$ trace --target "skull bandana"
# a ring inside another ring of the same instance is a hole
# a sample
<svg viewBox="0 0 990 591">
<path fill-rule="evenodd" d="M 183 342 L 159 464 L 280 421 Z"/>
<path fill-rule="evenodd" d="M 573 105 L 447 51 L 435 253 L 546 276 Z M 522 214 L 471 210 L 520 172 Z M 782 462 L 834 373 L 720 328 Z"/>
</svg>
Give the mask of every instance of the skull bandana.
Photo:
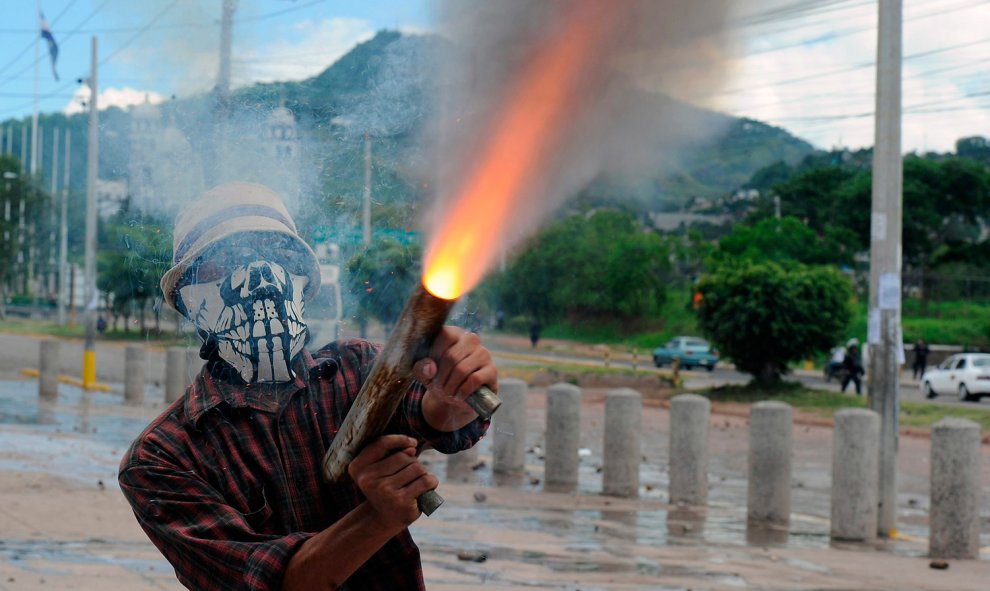
<svg viewBox="0 0 990 591">
<path fill-rule="evenodd" d="M 293 274 L 277 263 L 259 260 L 235 267 L 228 275 L 217 281 L 194 282 L 179 288 L 178 295 L 187 317 L 202 332 L 205 339 L 214 341 L 219 356 L 231 366 L 246 383 L 286 382 L 293 380 L 292 362 L 305 346 L 308 330 L 303 319 L 303 292 L 309 280 L 306 276 Z"/>
</svg>

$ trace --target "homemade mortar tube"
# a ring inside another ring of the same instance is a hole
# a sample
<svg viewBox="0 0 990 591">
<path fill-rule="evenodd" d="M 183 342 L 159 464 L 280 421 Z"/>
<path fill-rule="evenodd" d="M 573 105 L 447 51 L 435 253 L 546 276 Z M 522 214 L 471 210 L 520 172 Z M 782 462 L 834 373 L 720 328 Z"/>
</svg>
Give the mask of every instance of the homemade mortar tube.
<svg viewBox="0 0 990 591">
<path fill-rule="evenodd" d="M 880 418 L 876 412 L 866 409 L 843 409 L 835 414 L 832 472 L 830 534 L 833 539 L 865 542 L 874 540 L 877 534 Z"/>
<path fill-rule="evenodd" d="M 773 525 L 789 524 L 791 497 L 792 433 L 792 406 L 778 401 L 761 401 L 752 406 L 750 418 L 748 464 L 749 469 L 747 503 L 748 507 L 748 518 L 751 522 Z"/>
<path fill-rule="evenodd" d="M 456 300 L 440 298 L 431 294 L 420 283 L 412 293 L 345 418 L 323 459 L 323 475 L 329 481 L 335 481 L 344 475 L 348 465 L 367 444 L 385 433 L 389 422 L 404 398 L 413 379 L 413 363 L 426 356 Z M 501 404 L 497 396 L 486 386 L 471 394 L 466 401 L 482 418 L 488 420 Z M 419 497 L 419 509 L 429 516 L 444 500 L 434 491 L 428 491 Z"/>
<path fill-rule="evenodd" d="M 931 436 L 930 509 L 930 528 L 929 551 L 931 558 L 954 559 L 978 559 L 979 553 L 981 477 L 980 426 L 973 421 L 956 418 L 946 418 L 933 425 Z"/>
<path fill-rule="evenodd" d="M 581 388 L 567 383 L 556 383 L 547 390 L 547 402 L 545 436 L 545 488 L 561 491 L 574 489 L 578 483 L 579 459 L 580 411 Z"/>
<path fill-rule="evenodd" d="M 58 397 L 58 375 L 60 364 L 60 345 L 58 341 L 53 339 L 41 340 L 39 351 L 39 397 L 43 399 L 52 400 Z"/>
<path fill-rule="evenodd" d="M 708 483 L 707 479 L 710 402 L 707 398 L 694 394 L 682 394 L 672 398 L 670 407 L 669 490 L 670 502 L 674 504 L 706 505 L 708 496 Z"/>
</svg>

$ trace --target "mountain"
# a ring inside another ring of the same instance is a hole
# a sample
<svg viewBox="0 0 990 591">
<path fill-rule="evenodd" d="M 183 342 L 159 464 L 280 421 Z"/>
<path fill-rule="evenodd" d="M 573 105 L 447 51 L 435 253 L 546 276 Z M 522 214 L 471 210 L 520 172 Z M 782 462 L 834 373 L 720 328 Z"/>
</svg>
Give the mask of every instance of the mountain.
<svg viewBox="0 0 990 591">
<path fill-rule="evenodd" d="M 426 57 L 447 42 L 434 36 L 411 36 L 384 30 L 370 40 L 360 44 L 315 77 L 304 81 L 257 84 L 232 92 L 231 125 L 242 136 L 259 137 L 266 117 L 281 105 L 294 114 L 305 151 L 303 193 L 353 214 L 363 186 L 363 134 L 369 132 L 372 138 L 376 202 L 399 207 L 414 201 L 424 189 L 415 172 L 429 156 L 417 142 L 424 124 L 432 113 L 430 89 L 436 75 L 428 69 Z M 616 178 L 597 178 L 581 195 L 586 201 L 615 201 L 633 193 L 640 208 L 649 210 L 678 209 L 693 198 L 715 198 L 743 186 L 754 172 L 778 161 L 793 163 L 816 151 L 811 145 L 783 130 L 751 119 L 739 119 L 681 104 L 677 108 L 721 122 L 721 132 L 710 140 L 679 152 L 675 158 L 657 164 L 653 177 L 632 187 Z M 125 178 L 133 173 L 130 136 L 136 109 L 123 110 L 112 108 L 101 113 L 101 153 L 99 173 L 101 178 Z M 187 139 L 191 150 L 207 150 L 215 100 L 212 93 L 171 101 L 158 107 L 165 125 L 175 126 Z M 83 189 L 85 182 L 86 115 L 42 115 L 41 125 L 50 130 L 52 124 L 72 129 L 72 154 L 71 177 L 73 187 Z M 19 154 L 19 133 L 14 133 L 14 154 Z M 674 100 L 657 94 L 651 100 L 668 103 Z M 51 159 L 47 148 L 42 169 Z M 205 155 L 201 159 L 208 168 L 209 159 Z M 30 123 L 25 119 L 14 126 Z"/>
</svg>

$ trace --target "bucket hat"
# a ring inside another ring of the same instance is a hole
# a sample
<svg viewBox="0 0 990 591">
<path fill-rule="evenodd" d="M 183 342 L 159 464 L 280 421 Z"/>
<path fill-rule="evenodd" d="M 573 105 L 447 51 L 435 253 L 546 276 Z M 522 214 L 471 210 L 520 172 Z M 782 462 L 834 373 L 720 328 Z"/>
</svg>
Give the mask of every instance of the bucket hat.
<svg viewBox="0 0 990 591">
<path fill-rule="evenodd" d="M 279 195 L 268 187 L 256 183 L 235 182 L 221 185 L 203 193 L 183 208 L 176 217 L 173 235 L 173 265 L 162 277 L 160 284 L 167 304 L 178 311 L 174 297 L 185 274 L 203 255 L 222 256 L 225 249 L 232 244 L 251 245 L 260 252 L 272 256 L 277 251 L 279 260 L 274 261 L 284 266 L 288 265 L 299 274 L 305 274 L 309 280 L 303 294 L 304 299 L 311 299 L 320 287 L 320 272 L 317 257 L 311 248 L 299 237 L 293 220 Z M 266 248 L 266 244 L 280 244 L 282 249 Z"/>
</svg>

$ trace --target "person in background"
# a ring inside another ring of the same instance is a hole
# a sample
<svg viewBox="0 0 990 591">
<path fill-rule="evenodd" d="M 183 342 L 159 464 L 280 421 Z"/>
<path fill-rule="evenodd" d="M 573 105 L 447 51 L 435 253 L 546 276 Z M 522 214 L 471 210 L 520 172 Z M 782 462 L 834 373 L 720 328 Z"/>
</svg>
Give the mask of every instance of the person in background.
<svg viewBox="0 0 990 591">
<path fill-rule="evenodd" d="M 930 350 L 929 346 L 923 339 L 919 339 L 915 344 L 913 350 L 913 378 L 918 379 L 924 375 L 927 365 L 927 361 Z"/>
<path fill-rule="evenodd" d="M 824 375 L 826 382 L 830 381 L 833 377 L 837 378 L 841 378 L 844 358 L 845 358 L 846 348 L 842 346 L 838 346 L 831 349 L 831 356 L 825 367 Z"/>
<path fill-rule="evenodd" d="M 858 345 L 858 341 L 854 342 L 850 341 L 852 343 L 847 348 L 843 360 L 843 377 L 840 391 L 844 392 L 850 382 L 854 383 L 857 396 L 861 394 L 861 379 L 865 371 L 862 366 L 861 357 Z"/>
</svg>

